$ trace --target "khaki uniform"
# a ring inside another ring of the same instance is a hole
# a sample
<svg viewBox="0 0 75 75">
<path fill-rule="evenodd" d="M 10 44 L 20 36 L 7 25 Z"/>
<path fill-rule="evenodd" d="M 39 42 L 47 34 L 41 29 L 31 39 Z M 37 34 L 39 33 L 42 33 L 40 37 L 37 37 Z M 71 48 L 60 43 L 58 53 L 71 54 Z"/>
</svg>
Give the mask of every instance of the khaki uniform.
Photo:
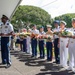
<svg viewBox="0 0 75 75">
<path fill-rule="evenodd" d="M 50 32 L 46 32 L 46 34 L 48 37 L 49 35 L 51 39 L 47 39 L 46 43 L 47 53 L 47 59 L 48 61 L 52 61 L 52 46 L 53 48 L 52 43 L 53 35 L 52 31 Z"/>
</svg>

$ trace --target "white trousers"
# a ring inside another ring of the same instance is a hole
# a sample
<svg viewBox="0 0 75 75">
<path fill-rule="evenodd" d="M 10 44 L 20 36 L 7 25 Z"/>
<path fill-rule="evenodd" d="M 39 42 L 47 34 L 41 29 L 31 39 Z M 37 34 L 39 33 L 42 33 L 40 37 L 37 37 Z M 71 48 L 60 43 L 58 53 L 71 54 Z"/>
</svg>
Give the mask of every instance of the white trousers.
<svg viewBox="0 0 75 75">
<path fill-rule="evenodd" d="M 66 47 L 68 43 L 68 38 L 62 38 L 61 36 L 60 41 L 60 65 L 64 66 L 63 67 L 67 66 L 68 54 L 68 48 Z"/>
<path fill-rule="evenodd" d="M 68 46 L 69 50 L 69 65 L 71 68 L 75 67 L 75 39 L 72 39 L 72 37 L 69 41 L 69 48 Z"/>
<path fill-rule="evenodd" d="M 30 42 L 27 46 L 27 53 L 30 53 L 31 49 L 31 45 Z"/>
<path fill-rule="evenodd" d="M 31 39 L 28 35 L 27 38 L 27 53 L 31 53 Z"/>
</svg>

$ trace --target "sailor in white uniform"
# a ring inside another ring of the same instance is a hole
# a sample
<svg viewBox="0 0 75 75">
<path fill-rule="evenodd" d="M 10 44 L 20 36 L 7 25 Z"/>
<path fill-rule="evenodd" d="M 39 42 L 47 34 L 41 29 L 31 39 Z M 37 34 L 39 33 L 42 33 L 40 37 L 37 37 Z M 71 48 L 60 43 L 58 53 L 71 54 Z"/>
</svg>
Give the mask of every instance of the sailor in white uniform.
<svg viewBox="0 0 75 75">
<path fill-rule="evenodd" d="M 69 42 L 68 46 L 69 52 L 69 65 L 68 70 L 72 70 L 75 74 L 75 18 L 73 18 L 72 21 L 72 28 L 70 30 L 73 36 L 69 38 Z"/>
<path fill-rule="evenodd" d="M 60 35 L 60 40 L 59 45 L 60 43 L 60 66 L 64 67 L 65 69 L 67 66 L 68 54 L 68 48 L 65 46 L 69 43 L 68 42 L 69 39 L 65 37 L 61 37 Z M 63 31 L 67 31 L 66 27 L 64 26 L 66 26 L 66 22 L 65 21 L 61 21 L 60 24 L 60 32 Z"/>
</svg>

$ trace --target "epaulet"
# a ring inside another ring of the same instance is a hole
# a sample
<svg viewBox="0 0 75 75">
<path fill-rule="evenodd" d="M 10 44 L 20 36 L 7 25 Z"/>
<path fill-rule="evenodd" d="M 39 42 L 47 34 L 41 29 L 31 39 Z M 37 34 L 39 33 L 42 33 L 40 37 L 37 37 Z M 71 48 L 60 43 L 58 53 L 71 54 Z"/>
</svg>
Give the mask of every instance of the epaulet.
<svg viewBox="0 0 75 75">
<path fill-rule="evenodd" d="M 6 24 L 9 25 L 9 23 Z"/>
</svg>

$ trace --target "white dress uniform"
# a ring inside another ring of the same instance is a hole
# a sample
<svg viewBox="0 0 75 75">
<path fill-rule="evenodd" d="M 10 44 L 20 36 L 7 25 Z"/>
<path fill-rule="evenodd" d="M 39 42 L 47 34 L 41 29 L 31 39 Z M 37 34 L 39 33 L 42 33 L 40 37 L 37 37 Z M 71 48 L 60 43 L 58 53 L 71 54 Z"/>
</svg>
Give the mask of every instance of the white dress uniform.
<svg viewBox="0 0 75 75">
<path fill-rule="evenodd" d="M 69 66 L 73 71 L 73 66 L 75 69 L 75 39 L 71 38 L 69 38 L 69 47 L 68 45 L 69 51 Z M 70 31 L 73 32 L 74 37 L 75 35 L 75 28 L 71 28 Z"/>
<path fill-rule="evenodd" d="M 27 36 L 27 53 L 31 53 L 31 37 L 29 36 Z"/>
<path fill-rule="evenodd" d="M 11 23 L 10 24 L 8 20 L 5 25 L 2 25 L 1 32 L 1 33 L 6 34 L 10 33 L 10 32 L 14 31 L 13 28 L 12 24 Z M 8 37 L 8 36 L 7 35 L 7 37 Z"/>
<path fill-rule="evenodd" d="M 10 45 L 9 41 L 11 40 L 9 40 L 10 36 L 1 36 L 1 51 L 2 59 L 2 63 L 11 64 L 10 55 L 10 48 L 9 50 Z M 1 33 L 4 34 L 8 34 L 13 31 L 13 26 L 12 25 L 8 20 L 6 23 L 2 25 L 1 29 Z"/>
<path fill-rule="evenodd" d="M 66 67 L 67 66 L 68 56 L 68 48 L 66 47 L 68 43 L 69 38 L 61 37 L 60 38 L 60 64 L 62 67 Z M 66 29 L 65 29 L 63 30 L 68 30 Z"/>
<path fill-rule="evenodd" d="M 11 33 L 9 32 L 13 31 L 13 27 L 11 23 L 10 24 L 8 20 L 5 25 L 2 25 L 1 32 L 1 33 L 6 34 Z M 11 36 L 6 36 L 9 37 L 9 42 L 11 46 Z M 5 35 L 4 37 L 6 37 Z"/>
</svg>

